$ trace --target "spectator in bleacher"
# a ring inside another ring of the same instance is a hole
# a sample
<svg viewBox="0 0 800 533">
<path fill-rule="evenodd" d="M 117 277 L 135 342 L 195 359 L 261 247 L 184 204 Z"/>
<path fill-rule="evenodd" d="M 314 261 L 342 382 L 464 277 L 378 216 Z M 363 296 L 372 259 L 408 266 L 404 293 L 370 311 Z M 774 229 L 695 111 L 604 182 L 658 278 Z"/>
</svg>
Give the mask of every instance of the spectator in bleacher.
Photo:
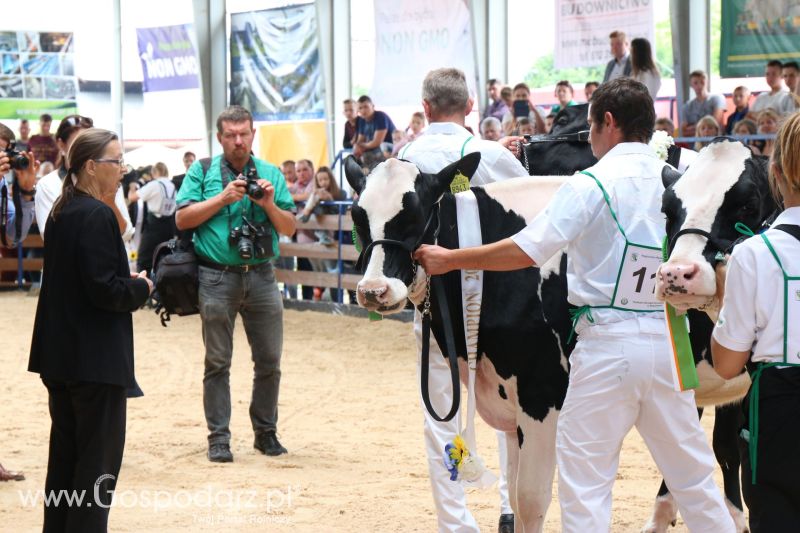
<svg viewBox="0 0 800 533">
<path fill-rule="evenodd" d="M 719 124 L 714 117 L 710 115 L 706 115 L 697 122 L 696 131 L 696 136 L 701 137 L 716 137 L 720 135 L 720 128 Z M 695 144 L 693 150 L 698 151 L 710 144 L 710 141 L 697 141 Z"/>
<path fill-rule="evenodd" d="M 295 161 L 291 160 L 285 160 L 281 165 L 280 170 L 283 175 L 290 193 L 294 195 L 297 191 L 297 181 L 296 166 Z"/>
<path fill-rule="evenodd" d="M 613 58 L 606 66 L 603 83 L 622 76 L 630 76 L 632 67 L 629 51 L 629 45 L 626 34 L 622 31 L 616 30 L 609 35 L 611 52 Z"/>
<path fill-rule="evenodd" d="M 6 148 L 15 140 L 15 135 L 11 129 L 0 122 L 0 193 L 6 197 L 5 207 L 6 211 L 0 214 L 5 220 L 5 232 L 2 236 L 2 246 L 14 247 L 26 238 L 30 227 L 34 219 L 34 194 L 37 166 L 32 152 L 23 152 L 28 161 L 28 166 L 25 170 L 16 169 L 12 171 L 9 158 L 5 153 Z M 6 174 L 13 172 L 14 181 L 13 185 L 6 182 Z M 13 187 L 18 187 L 14 193 Z M 17 202 L 13 199 L 17 195 Z M 19 239 L 16 238 L 19 232 Z"/>
<path fill-rule="evenodd" d="M 518 128 L 516 134 L 521 136 L 528 135 L 535 135 L 535 126 L 528 118 L 520 117 L 517 122 Z"/>
<path fill-rule="evenodd" d="M 500 90 L 500 96 L 502 100 L 506 105 L 507 109 L 510 110 L 513 104 L 513 91 L 511 87 L 505 86 Z M 503 117 L 500 118 L 502 123 Z"/>
<path fill-rule="evenodd" d="M 749 111 L 750 90 L 744 86 L 737 86 L 733 92 L 732 99 L 735 106 L 735 110 L 728 118 L 726 123 L 725 132 L 728 135 L 732 133 L 737 123 L 742 120 L 748 115 Z"/>
<path fill-rule="evenodd" d="M 30 133 L 30 124 L 28 119 L 21 119 L 20 123 L 19 130 L 20 135 L 16 138 L 16 146 L 17 150 L 24 151 L 29 151 Z"/>
<path fill-rule="evenodd" d="M 549 133 L 552 129 L 555 118 L 557 114 L 557 113 L 551 111 L 547 116 L 545 120 L 545 124 L 546 124 L 544 133 Z"/>
<path fill-rule="evenodd" d="M 675 127 L 674 123 L 670 118 L 666 117 L 660 117 L 655 121 L 655 125 L 654 129 L 657 131 L 665 131 L 668 135 L 673 136 L 675 135 Z"/>
<path fill-rule="evenodd" d="M 502 137 L 502 123 L 495 117 L 487 117 L 480 123 L 480 130 L 482 138 L 486 140 L 497 141 Z"/>
<path fill-rule="evenodd" d="M 196 159 L 196 154 L 190 151 L 186 151 L 183 155 L 182 161 L 185 169 L 184 173 L 174 176 L 170 179 L 175 187 L 176 191 L 179 191 L 186 173 Z"/>
<path fill-rule="evenodd" d="M 759 113 L 757 124 L 757 133 L 762 135 L 777 134 L 780 116 L 775 110 L 768 108 Z M 752 145 L 757 148 L 761 155 L 771 157 L 773 154 L 775 143 L 774 139 L 753 141 Z"/>
<path fill-rule="evenodd" d="M 631 41 L 631 77 L 636 80 L 642 83 L 646 86 L 651 97 L 654 101 L 661 86 L 661 76 L 652 51 L 651 43 L 645 38 L 636 38 Z"/>
<path fill-rule="evenodd" d="M 527 116 L 536 126 L 536 132 L 543 132 L 545 128 L 544 118 L 545 114 L 543 110 L 534 105 L 530 100 L 530 88 L 525 82 L 514 85 L 513 92 L 514 105 L 510 107 L 508 112 L 503 116 L 502 123 L 504 135 L 511 135 L 517 128 L 518 113 L 514 106 L 518 106 L 517 102 L 525 102 L 527 106 L 526 112 L 520 116 Z"/>
<path fill-rule="evenodd" d="M 783 83 L 782 74 L 782 65 L 780 61 L 772 60 L 767 63 L 765 70 L 765 80 L 770 88 L 770 92 L 762 92 L 756 98 L 750 109 L 752 116 L 747 118 L 754 118 L 757 120 L 759 114 L 767 108 L 771 108 L 776 111 L 779 115 L 787 115 L 793 113 L 796 107 L 795 102 Z"/>
<path fill-rule="evenodd" d="M 158 245 L 171 239 L 177 234 L 174 219 L 176 208 L 176 187 L 168 175 L 168 170 L 164 162 L 159 162 L 152 166 L 152 179 L 141 188 L 130 187 L 128 198 L 130 202 L 137 202 L 141 197 L 147 208 L 147 219 L 144 224 L 137 255 L 137 271 L 145 271 L 149 277 L 151 273 L 153 253 Z"/>
<path fill-rule="evenodd" d="M 736 123 L 732 132 L 734 136 L 740 136 L 755 135 L 757 132 L 757 124 L 753 120 L 745 118 Z M 751 144 L 755 141 L 742 140 L 743 144 L 750 146 L 754 153 L 760 154 L 760 150 L 759 150 Z"/>
<path fill-rule="evenodd" d="M 708 86 L 706 73 L 701 70 L 694 70 L 690 75 L 690 85 L 695 93 L 695 97 L 684 104 L 682 111 L 681 130 L 682 135 L 688 137 L 695 136 L 696 132 L 696 125 L 699 120 L 706 115 L 710 115 L 720 124 L 722 124 L 723 114 L 726 107 L 725 99 L 722 95 L 716 94 L 709 94 L 707 88 Z"/>
<path fill-rule="evenodd" d="M 591 102 L 591 97 L 593 93 L 599 85 L 599 83 L 595 81 L 590 81 L 585 83 L 584 90 L 585 97 L 587 102 Z"/>
<path fill-rule="evenodd" d="M 297 176 L 296 188 L 297 192 L 292 194 L 293 200 L 297 203 L 302 203 L 306 202 L 314 191 L 314 164 L 307 159 L 297 160 L 295 167 Z M 301 243 L 315 243 L 317 239 L 313 230 L 297 229 L 295 236 L 296 242 Z M 297 264 L 298 271 L 312 271 L 313 269 L 309 259 L 304 257 L 297 257 Z M 302 299 L 309 300 L 313 299 L 314 287 L 310 286 L 303 286 L 301 295 Z"/>
<path fill-rule="evenodd" d="M 398 128 L 393 132 L 392 139 L 392 149 L 387 158 L 396 157 L 400 149 L 403 146 L 408 143 L 408 137 L 405 132 L 405 131 Z"/>
<path fill-rule="evenodd" d="M 426 125 L 426 121 L 424 113 L 420 111 L 415 111 L 412 115 L 409 125 L 406 130 L 406 135 L 409 142 L 413 141 L 422 134 Z"/>
<path fill-rule="evenodd" d="M 343 114 L 346 119 L 342 144 L 343 149 L 352 149 L 357 135 L 357 130 L 358 114 L 356 110 L 356 103 L 353 99 L 349 98 L 343 101 Z"/>
<path fill-rule="evenodd" d="M 561 80 L 556 84 L 554 94 L 558 102 L 558 103 L 551 107 L 550 113 L 557 113 L 562 109 L 568 106 L 578 105 L 573 99 L 574 89 L 568 80 Z"/>
<path fill-rule="evenodd" d="M 501 97 L 501 92 L 503 88 L 503 84 L 499 80 L 492 78 L 487 81 L 487 91 L 489 99 L 489 103 L 482 113 L 482 120 L 492 116 L 501 121 L 503 117 L 509 110 L 508 106 Z"/>
<path fill-rule="evenodd" d="M 59 155 L 57 169 L 40 179 L 37 185 L 37 192 L 35 196 L 36 218 L 43 240 L 47 220 L 54 204 L 62 191 L 64 178 L 67 176 L 66 155 L 74 140 L 81 131 L 93 127 L 93 122 L 91 118 L 78 115 L 67 115 L 60 123 L 55 136 Z M 117 191 L 115 200 L 110 206 L 114 212 L 117 221 L 124 241 L 128 241 L 134 236 L 134 229 L 123 193 L 122 186 Z"/>
<path fill-rule="evenodd" d="M 40 132 L 29 139 L 29 146 L 34 155 L 39 162 L 49 161 L 57 165 L 57 161 L 59 154 L 59 148 L 50 131 L 52 123 L 52 115 L 45 113 L 40 116 Z"/>
<path fill-rule="evenodd" d="M 785 84 L 790 93 L 793 93 L 797 94 L 798 86 L 798 82 L 800 74 L 800 67 L 796 61 L 790 61 L 782 64 L 782 77 Z"/>
<path fill-rule="evenodd" d="M 368 152 L 371 156 L 380 155 L 382 151 L 381 143 L 391 143 L 392 133 L 396 128 L 390 117 L 384 112 L 375 110 L 374 105 L 369 96 L 363 95 L 358 100 L 358 112 L 361 120 L 358 121 L 356 141 L 353 147 L 353 152 L 356 157 L 360 157 L 364 154 Z"/>
</svg>

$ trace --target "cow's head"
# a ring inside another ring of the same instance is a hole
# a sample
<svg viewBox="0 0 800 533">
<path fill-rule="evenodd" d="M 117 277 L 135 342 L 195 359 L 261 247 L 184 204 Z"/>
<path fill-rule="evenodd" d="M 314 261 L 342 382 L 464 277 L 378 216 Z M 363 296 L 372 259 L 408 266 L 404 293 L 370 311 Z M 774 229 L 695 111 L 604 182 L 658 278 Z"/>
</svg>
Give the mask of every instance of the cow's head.
<svg viewBox="0 0 800 533">
<path fill-rule="evenodd" d="M 439 222 L 434 207 L 445 192 L 449 191 L 450 184 L 459 171 L 469 178 L 473 175 L 480 161 L 480 152 L 468 155 L 435 174 L 421 173 L 413 163 L 391 159 L 375 167 L 369 175 L 365 176 L 359 164 L 351 157 L 345 160 L 346 177 L 352 188 L 359 196 L 352 209 L 353 223 L 362 248 L 361 267 L 364 275 L 356 290 L 358 304 L 372 311 L 387 314 L 402 311 L 407 298 L 416 304 L 421 303 L 425 290 L 425 272 L 412 260 L 412 253 L 421 243 L 431 243 Z"/>
<path fill-rule="evenodd" d="M 532 142 L 525 145 L 529 175 L 572 175 L 577 171 L 587 169 L 598 161 L 591 152 L 591 146 L 588 142 L 588 103 L 572 106 L 567 106 L 561 109 L 554 119 L 553 125 L 547 136 L 535 136 L 540 142 Z M 544 139 L 551 139 L 559 137 L 570 140 L 554 141 Z M 578 134 L 585 131 L 585 137 Z"/>
<path fill-rule="evenodd" d="M 741 236 L 734 227 L 740 222 L 754 229 L 759 228 L 775 208 L 769 189 L 767 178 L 767 158 L 752 155 L 751 151 L 740 142 L 718 139 L 699 153 L 686 172 L 682 175 L 669 167 L 664 168 L 662 175 L 665 190 L 662 201 L 662 209 L 666 216 L 669 259 L 659 269 L 656 290 L 658 298 L 667 301 L 679 310 L 694 308 L 708 311 L 713 316 L 718 307 L 720 297 L 718 280 L 724 280 L 724 257 Z"/>
</svg>

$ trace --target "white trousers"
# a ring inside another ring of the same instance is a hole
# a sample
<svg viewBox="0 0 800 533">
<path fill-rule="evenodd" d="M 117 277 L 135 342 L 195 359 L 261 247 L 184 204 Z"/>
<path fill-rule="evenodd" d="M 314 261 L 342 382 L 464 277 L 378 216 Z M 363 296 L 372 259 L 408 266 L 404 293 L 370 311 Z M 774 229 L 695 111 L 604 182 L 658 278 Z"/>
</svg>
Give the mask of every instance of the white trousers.
<svg viewBox="0 0 800 533">
<path fill-rule="evenodd" d="M 432 493 L 437 515 L 439 532 L 479 533 L 480 529 L 467 507 L 465 492 L 461 484 L 450 480 L 450 475 L 444 465 L 443 456 L 445 444 L 451 441 L 458 432 L 458 419 L 461 415 L 461 408 L 454 418 L 447 422 L 437 422 L 430 415 L 419 397 L 424 417 L 424 435 Z M 452 392 L 450 368 L 431 332 L 430 353 L 429 384 L 430 402 L 439 416 L 447 415 L 452 404 Z M 500 454 L 500 474 L 499 486 L 502 514 L 512 513 L 508 496 L 506 458 L 506 439 L 504 433 L 498 431 L 497 435 Z M 418 365 L 418 377 L 420 367 L 419 362 L 422 334 L 421 314 L 415 310 L 414 330 L 417 343 Z M 466 402 L 466 396 L 462 395 L 462 400 Z"/>
<path fill-rule="evenodd" d="M 562 528 L 564 532 L 609 531 L 611 515 L 612 488 L 618 467 L 620 450 L 624 438 L 634 425 L 639 431 L 678 505 L 682 517 L 692 532 L 734 532 L 735 527 L 713 478 L 714 457 L 698 418 L 692 391 L 676 392 L 673 387 L 670 350 L 662 321 L 648 318 L 639 318 L 613 324 L 585 328 L 570 358 L 571 366 L 568 392 L 559 418 L 557 432 L 557 455 Z"/>
</svg>

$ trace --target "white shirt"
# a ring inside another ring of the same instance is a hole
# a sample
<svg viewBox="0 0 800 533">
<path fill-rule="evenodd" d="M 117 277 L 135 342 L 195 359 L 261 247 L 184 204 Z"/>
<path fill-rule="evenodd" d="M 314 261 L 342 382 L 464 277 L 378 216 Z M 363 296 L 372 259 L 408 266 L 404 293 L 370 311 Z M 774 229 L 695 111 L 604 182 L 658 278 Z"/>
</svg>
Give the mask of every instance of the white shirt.
<svg viewBox="0 0 800 533">
<path fill-rule="evenodd" d="M 463 146 L 463 155 L 475 152 L 481 152 L 481 161 L 470 181 L 471 186 L 479 186 L 513 177 L 528 176 L 527 172 L 518 159 L 507 149 L 495 141 L 484 140 L 474 136 L 462 126 L 451 122 L 436 122 L 430 124 L 423 134 L 406 146 L 399 154 L 400 158 L 413 162 L 422 172 L 435 173 L 452 163 L 461 159 Z M 471 136 L 472 138 L 464 145 Z"/>
<path fill-rule="evenodd" d="M 148 212 L 159 218 L 162 216 L 169 216 L 174 213 L 161 214 L 162 207 L 165 197 L 165 191 L 167 197 L 175 199 L 175 187 L 170 178 L 162 177 L 151 181 L 144 185 L 138 192 L 140 198 L 147 203 Z"/>
<path fill-rule="evenodd" d="M 657 70 L 647 70 L 645 71 L 641 71 L 636 74 L 631 76 L 634 79 L 640 82 L 646 86 L 651 97 L 654 101 L 661 86 L 661 77 Z"/>
<path fill-rule="evenodd" d="M 575 306 L 610 306 L 626 242 L 615 223 L 595 181 L 588 176 L 577 173 L 561 186 L 545 209 L 524 229 L 511 238 L 537 265 L 543 265 L 553 256 L 566 247 L 568 258 L 567 263 L 568 301 Z M 665 165 L 648 145 L 640 143 L 620 143 L 613 148 L 596 164 L 588 169 L 603 185 L 609 195 L 611 204 L 630 241 L 641 245 L 661 246 L 665 235 L 665 218 L 661 210 L 661 201 L 664 190 L 661 178 L 661 171 Z M 638 316 L 634 312 L 609 309 L 591 309 L 595 326 L 625 320 Z M 591 324 L 583 316 L 575 329 L 579 332 Z M 651 318 L 663 319 L 663 313 L 656 312 L 645 315 Z"/>
<path fill-rule="evenodd" d="M 728 263 L 724 304 L 712 335 L 719 344 L 729 349 L 739 351 L 752 351 L 752 362 L 783 361 L 783 278 L 780 267 L 760 236 L 753 236 L 735 247 Z M 789 276 L 800 276 L 800 242 L 784 231 L 769 228 L 766 235 L 779 257 Z M 800 206 L 786 210 L 777 217 L 773 225 L 785 224 L 800 225 Z M 790 324 L 789 328 L 797 332 L 798 324 Z"/>
<path fill-rule="evenodd" d="M 58 168 L 52 172 L 41 178 L 37 183 L 37 189 L 34 197 L 35 203 L 35 214 L 40 233 L 43 239 L 47 220 L 54 204 L 62 192 L 63 183 L 59 175 Z M 117 191 L 115 199 L 115 204 L 126 223 L 125 231 L 122 234 L 123 241 L 129 241 L 132 237 L 134 233 L 134 228 L 131 222 L 121 187 Z"/>
<path fill-rule="evenodd" d="M 796 109 L 795 101 L 787 90 L 781 90 L 776 93 L 764 92 L 758 95 L 750 109 L 752 112 L 760 112 L 768 108 L 772 108 L 777 112 L 782 115 L 794 113 Z"/>
<path fill-rule="evenodd" d="M 608 81 L 621 77 L 625 75 L 625 69 L 627 62 L 629 58 L 629 54 L 627 54 L 622 58 L 618 60 L 614 57 L 614 65 L 609 75 Z"/>
</svg>

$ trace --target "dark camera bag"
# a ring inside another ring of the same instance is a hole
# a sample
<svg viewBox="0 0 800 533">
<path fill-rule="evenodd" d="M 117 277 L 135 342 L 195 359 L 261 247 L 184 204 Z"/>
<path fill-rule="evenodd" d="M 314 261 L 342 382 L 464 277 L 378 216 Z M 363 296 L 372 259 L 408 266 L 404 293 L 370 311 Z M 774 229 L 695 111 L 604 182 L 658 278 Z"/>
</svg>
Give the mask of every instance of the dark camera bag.
<svg viewBox="0 0 800 533">
<path fill-rule="evenodd" d="M 154 251 L 152 277 L 155 287 L 151 297 L 156 304 L 155 311 L 160 316 L 162 325 L 166 327 L 166 322 L 170 321 L 170 315 L 186 316 L 199 313 L 199 284 L 198 263 L 192 240 L 193 231 L 186 231 L 181 235 L 158 245 Z M 200 159 L 204 181 L 210 164 L 210 158 Z"/>
</svg>

